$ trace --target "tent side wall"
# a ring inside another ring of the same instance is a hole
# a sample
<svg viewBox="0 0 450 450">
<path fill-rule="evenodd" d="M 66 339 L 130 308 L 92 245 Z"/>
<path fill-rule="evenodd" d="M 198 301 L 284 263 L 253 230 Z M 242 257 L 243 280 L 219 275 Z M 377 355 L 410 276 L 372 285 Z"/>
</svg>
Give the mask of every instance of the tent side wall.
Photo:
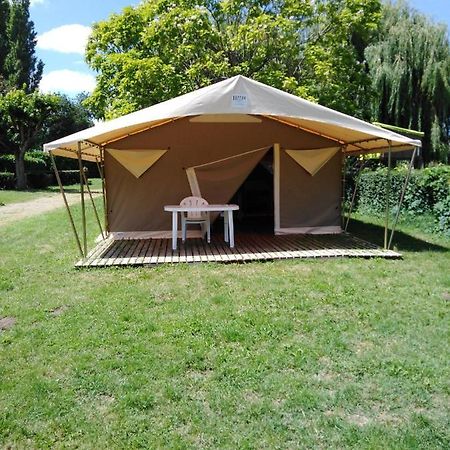
<svg viewBox="0 0 450 450">
<path fill-rule="evenodd" d="M 314 228 L 318 232 L 340 232 L 341 215 L 342 153 L 338 151 L 313 177 L 281 148 L 280 157 L 280 229 L 274 231 L 278 233 L 283 233 L 307 232 Z"/>
<path fill-rule="evenodd" d="M 262 117 L 260 123 L 192 123 L 187 117 L 145 132 L 127 137 L 114 143 L 114 148 L 120 150 L 169 149 L 149 170 L 138 178 L 134 176 L 106 151 L 105 156 L 105 170 L 107 189 L 108 221 L 111 232 L 150 231 L 167 231 L 171 229 L 171 216 L 162 210 L 165 204 L 178 204 L 182 198 L 191 194 L 185 169 L 191 167 L 215 161 L 245 152 L 279 143 L 282 148 L 309 149 L 336 145 L 332 141 Z M 283 220 L 282 225 L 301 227 L 315 223 L 319 226 L 339 223 L 339 211 L 336 207 L 336 198 L 340 198 L 340 165 L 337 158 L 322 168 L 313 178 L 294 162 L 290 163 L 282 157 L 282 170 L 286 172 L 282 177 L 292 177 L 291 183 L 282 183 L 282 196 L 292 196 L 292 190 L 309 191 L 311 196 L 298 196 L 291 200 L 285 200 L 281 203 Z M 235 181 L 231 180 L 223 183 L 232 183 L 222 192 L 235 192 L 239 186 L 230 186 Z M 311 214 L 320 217 L 319 210 L 323 207 L 326 212 L 324 217 L 312 222 Z M 214 202 L 227 203 L 231 198 L 214 198 Z M 331 195 L 329 202 L 327 196 L 332 189 L 338 192 Z M 253 167 L 248 166 L 246 170 L 250 172 Z"/>
</svg>

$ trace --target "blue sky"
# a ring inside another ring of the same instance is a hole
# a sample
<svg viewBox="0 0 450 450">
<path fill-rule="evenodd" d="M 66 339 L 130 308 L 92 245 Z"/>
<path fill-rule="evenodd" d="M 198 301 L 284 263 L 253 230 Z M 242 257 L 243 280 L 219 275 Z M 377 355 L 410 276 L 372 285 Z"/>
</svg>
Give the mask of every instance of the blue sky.
<svg viewBox="0 0 450 450">
<path fill-rule="evenodd" d="M 139 4 L 139 0 L 31 0 L 30 12 L 38 37 L 37 54 L 45 63 L 44 74 L 41 84 L 41 90 L 45 91 L 62 92 L 72 95 L 82 91 L 91 91 L 95 85 L 95 75 L 88 67 L 84 61 L 84 47 L 92 24 L 97 21 L 105 19 L 112 13 L 118 13 L 126 6 Z M 430 15 L 437 21 L 447 23 L 450 29 L 450 0 L 410 0 L 409 3 L 415 8 Z"/>
<path fill-rule="evenodd" d="M 41 90 L 46 91 L 62 92 L 72 95 L 82 91 L 91 91 L 95 84 L 95 75 L 84 62 L 84 49 L 91 25 L 97 21 L 105 19 L 113 13 L 120 13 L 124 7 L 138 4 L 139 0 L 31 0 L 30 15 L 35 25 L 35 29 L 38 35 L 37 55 L 45 64 L 43 78 L 41 84 Z"/>
</svg>

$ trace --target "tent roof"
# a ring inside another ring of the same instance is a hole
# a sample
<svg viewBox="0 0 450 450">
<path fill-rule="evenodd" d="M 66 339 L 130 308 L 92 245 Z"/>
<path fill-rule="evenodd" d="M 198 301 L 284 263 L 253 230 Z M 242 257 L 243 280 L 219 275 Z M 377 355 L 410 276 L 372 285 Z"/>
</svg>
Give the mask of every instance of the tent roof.
<svg viewBox="0 0 450 450">
<path fill-rule="evenodd" d="M 102 123 L 44 145 L 44 150 L 60 156 L 75 157 L 79 142 L 81 146 L 83 159 L 94 160 L 100 155 L 99 147 L 114 148 L 114 143 L 132 134 L 139 133 L 183 117 L 196 116 L 205 116 L 204 121 L 225 121 L 224 116 L 234 117 L 233 122 L 240 116 L 242 121 L 251 120 L 252 116 L 263 116 L 333 140 L 344 149 L 345 153 L 385 152 L 391 143 L 392 151 L 410 149 L 414 146 L 421 146 L 421 142 L 308 101 L 240 75 L 234 77 L 121 117 Z"/>
</svg>

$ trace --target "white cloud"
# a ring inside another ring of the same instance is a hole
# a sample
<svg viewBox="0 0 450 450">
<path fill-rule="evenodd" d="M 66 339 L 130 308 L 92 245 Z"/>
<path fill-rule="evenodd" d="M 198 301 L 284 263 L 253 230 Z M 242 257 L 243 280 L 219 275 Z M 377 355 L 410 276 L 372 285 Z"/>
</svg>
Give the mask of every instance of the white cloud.
<svg viewBox="0 0 450 450">
<path fill-rule="evenodd" d="M 46 0 L 31 0 L 30 2 L 30 6 L 32 7 L 37 5 L 46 3 Z"/>
<path fill-rule="evenodd" d="M 40 84 L 40 90 L 45 93 L 54 92 L 59 92 L 69 94 L 76 94 L 80 92 L 92 92 L 96 84 L 94 75 L 65 69 L 63 70 L 55 70 L 43 75 Z"/>
<path fill-rule="evenodd" d="M 45 50 L 51 50 L 62 53 L 73 53 L 84 54 L 88 39 L 89 36 L 92 30 L 90 27 L 79 24 L 71 24 L 54 28 L 37 36 L 37 48 Z"/>
</svg>

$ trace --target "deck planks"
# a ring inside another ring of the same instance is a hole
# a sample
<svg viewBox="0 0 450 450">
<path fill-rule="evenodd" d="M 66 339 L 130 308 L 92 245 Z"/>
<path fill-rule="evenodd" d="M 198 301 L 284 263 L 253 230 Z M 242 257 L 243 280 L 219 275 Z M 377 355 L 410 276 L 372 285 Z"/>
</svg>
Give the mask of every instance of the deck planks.
<svg viewBox="0 0 450 450">
<path fill-rule="evenodd" d="M 276 236 L 267 234 L 237 233 L 235 241 L 235 248 L 231 249 L 220 235 L 213 236 L 210 244 L 199 238 L 187 240 L 184 244 L 179 240 L 177 250 L 173 251 L 170 239 L 139 239 L 113 240 L 109 239 L 101 242 L 89 253 L 88 257 L 75 263 L 75 267 L 133 266 L 184 263 L 220 262 L 220 263 L 261 261 L 268 260 L 304 258 L 354 257 L 373 258 L 387 258 L 396 259 L 401 258 L 400 254 L 391 250 L 384 250 L 371 243 L 346 233 L 335 235 L 286 235 Z"/>
</svg>

